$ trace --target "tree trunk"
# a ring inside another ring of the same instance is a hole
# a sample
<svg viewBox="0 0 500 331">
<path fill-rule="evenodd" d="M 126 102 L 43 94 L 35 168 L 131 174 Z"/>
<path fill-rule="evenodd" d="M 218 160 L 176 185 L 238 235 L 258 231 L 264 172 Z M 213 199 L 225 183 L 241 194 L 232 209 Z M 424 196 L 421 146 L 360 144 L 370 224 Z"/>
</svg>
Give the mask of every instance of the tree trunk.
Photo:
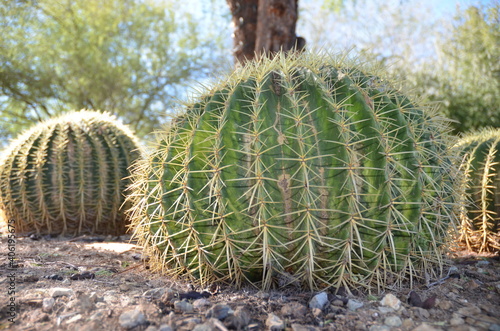
<svg viewBox="0 0 500 331">
<path fill-rule="evenodd" d="M 236 63 L 242 65 L 247 61 L 252 60 L 261 56 L 271 56 L 279 51 L 289 51 L 295 48 L 299 50 L 303 49 L 305 45 L 305 39 L 296 36 L 296 24 L 298 16 L 298 0 L 227 0 L 229 6 L 232 14 L 232 20 L 234 27 L 234 32 L 233 36 L 234 44 L 234 52 Z"/>
</svg>

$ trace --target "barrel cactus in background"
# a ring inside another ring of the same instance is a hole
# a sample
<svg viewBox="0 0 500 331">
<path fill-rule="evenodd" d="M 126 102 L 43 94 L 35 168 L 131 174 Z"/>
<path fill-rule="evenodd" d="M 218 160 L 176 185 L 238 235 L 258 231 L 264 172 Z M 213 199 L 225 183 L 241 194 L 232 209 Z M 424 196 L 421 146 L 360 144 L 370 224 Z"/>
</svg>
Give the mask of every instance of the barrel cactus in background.
<svg viewBox="0 0 500 331">
<path fill-rule="evenodd" d="M 80 111 L 67 114 L 36 125 L 11 143 L 0 162 L 0 209 L 3 209 L 8 219 L 15 219 L 16 233 L 63 234 L 75 235 L 86 233 L 119 234 L 126 232 L 125 216 L 121 207 L 124 201 L 124 191 L 129 182 L 122 179 L 130 175 L 128 169 L 132 162 L 140 157 L 138 142 L 133 133 L 109 114 L 90 111 Z"/>
<path fill-rule="evenodd" d="M 238 70 L 190 104 L 158 138 L 158 144 L 135 168 L 130 197 L 134 204 L 130 211 L 135 236 L 152 258 L 152 266 L 170 275 L 185 276 L 203 284 L 219 281 L 240 285 L 248 281 L 264 289 L 290 283 L 312 289 L 327 287 L 362 287 L 370 291 L 405 282 L 443 268 L 442 251 L 449 225 L 454 222 L 457 196 L 454 179 L 456 173 L 450 152 L 447 122 L 428 109 L 420 107 L 385 80 L 377 70 L 341 57 L 305 53 L 297 56 L 278 55 L 273 59 L 263 59 Z"/>
<path fill-rule="evenodd" d="M 492 129 L 488 128 L 480 131 L 471 133 L 463 137 L 456 146 L 462 157 L 461 170 L 465 173 L 466 195 L 470 203 L 463 213 L 461 218 L 460 239 L 467 245 L 468 249 L 478 252 L 500 252 L 500 129 Z"/>
</svg>

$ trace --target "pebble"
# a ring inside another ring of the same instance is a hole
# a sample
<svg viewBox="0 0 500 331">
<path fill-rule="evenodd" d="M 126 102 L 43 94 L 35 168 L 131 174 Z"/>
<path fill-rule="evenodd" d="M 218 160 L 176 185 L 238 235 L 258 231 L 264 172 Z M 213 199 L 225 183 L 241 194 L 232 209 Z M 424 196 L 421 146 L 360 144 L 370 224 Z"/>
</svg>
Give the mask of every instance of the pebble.
<svg viewBox="0 0 500 331">
<path fill-rule="evenodd" d="M 161 324 L 158 330 L 159 331 L 174 331 L 171 326 L 170 326 L 166 324 Z"/>
<path fill-rule="evenodd" d="M 134 310 L 129 310 L 122 313 L 119 318 L 119 324 L 123 327 L 127 329 L 131 329 L 135 327 L 146 323 L 146 318 L 144 314 L 139 310 L 137 309 L 132 309 Z"/>
<path fill-rule="evenodd" d="M 329 301 L 328 302 L 328 297 L 327 293 L 323 292 L 321 292 L 317 294 L 310 300 L 309 304 L 309 308 L 312 309 L 316 308 L 321 309 L 322 309 L 326 306 Z"/>
<path fill-rule="evenodd" d="M 298 302 L 291 302 L 282 306 L 281 310 L 281 314 L 284 316 L 290 316 L 296 319 L 300 319 L 304 317 L 307 313 L 307 307 L 304 305 Z"/>
<path fill-rule="evenodd" d="M 401 307 L 401 302 L 397 297 L 392 294 L 388 294 L 384 296 L 384 297 L 380 302 L 381 305 L 384 306 L 392 308 L 396 310 L 399 310 Z"/>
<path fill-rule="evenodd" d="M 367 330 L 372 331 L 389 331 L 392 329 L 388 326 L 384 325 L 373 325 Z"/>
<path fill-rule="evenodd" d="M 415 328 L 411 330 L 413 331 L 441 331 L 441 329 L 436 328 L 433 326 L 424 322 Z"/>
<path fill-rule="evenodd" d="M 230 325 L 237 330 L 243 330 L 247 327 L 251 320 L 251 316 L 249 312 L 243 307 L 237 307 L 232 315 L 227 316 L 228 324 Z"/>
<path fill-rule="evenodd" d="M 349 299 L 347 303 L 347 307 L 350 311 L 354 311 L 364 306 L 364 304 L 363 302 L 351 299 Z"/>
<path fill-rule="evenodd" d="M 195 309 L 200 310 L 204 309 L 206 307 L 211 305 L 211 303 L 208 299 L 202 298 L 194 300 L 192 304 Z"/>
<path fill-rule="evenodd" d="M 271 331 L 277 331 L 284 330 L 285 328 L 285 323 L 276 315 L 272 313 L 269 313 L 266 322 L 267 329 Z"/>
<path fill-rule="evenodd" d="M 55 299 L 51 297 L 52 298 L 44 298 L 42 302 L 42 311 L 46 313 L 50 313 L 51 312 L 53 307 L 55 303 Z"/>
<path fill-rule="evenodd" d="M 74 292 L 72 289 L 66 288 L 50 288 L 48 292 L 50 296 L 54 298 L 64 296 L 71 296 L 75 293 Z"/>
<path fill-rule="evenodd" d="M 398 327 L 402 325 L 402 321 L 400 317 L 398 316 L 393 315 L 386 317 L 384 321 L 384 324 L 390 327 Z"/>
<path fill-rule="evenodd" d="M 414 313 L 415 316 L 422 320 L 425 320 L 429 318 L 430 316 L 430 315 L 429 311 L 423 308 L 417 307 L 412 307 L 411 309 Z"/>
<path fill-rule="evenodd" d="M 463 325 L 465 322 L 463 318 L 457 317 L 453 317 L 449 322 L 451 326 L 456 326 Z"/>
<path fill-rule="evenodd" d="M 319 329 L 313 326 L 306 326 L 294 323 L 295 324 L 291 324 L 291 327 L 292 331 L 315 331 L 319 330 Z"/>
<path fill-rule="evenodd" d="M 233 314 L 234 312 L 231 308 L 231 307 L 226 304 L 217 304 L 215 305 L 209 309 L 205 315 L 206 318 L 215 318 L 219 320 L 224 320 L 229 314 Z"/>
<path fill-rule="evenodd" d="M 175 310 L 184 313 L 189 313 L 193 312 L 194 308 L 192 304 L 186 301 L 182 300 L 179 300 L 174 302 L 174 306 Z"/>
<path fill-rule="evenodd" d="M 381 306 L 379 308 L 378 306 L 378 311 L 379 309 L 380 313 L 384 314 L 393 313 L 395 310 L 393 308 Z"/>
</svg>

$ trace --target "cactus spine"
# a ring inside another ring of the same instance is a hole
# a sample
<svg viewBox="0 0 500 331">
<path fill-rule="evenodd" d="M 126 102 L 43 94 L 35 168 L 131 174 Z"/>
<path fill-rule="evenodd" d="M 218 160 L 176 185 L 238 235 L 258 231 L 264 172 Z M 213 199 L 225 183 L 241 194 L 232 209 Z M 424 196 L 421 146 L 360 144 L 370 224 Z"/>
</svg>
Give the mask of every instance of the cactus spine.
<svg viewBox="0 0 500 331">
<path fill-rule="evenodd" d="M 265 59 L 239 70 L 190 105 L 159 138 L 158 146 L 134 171 L 131 215 L 136 237 L 153 258 L 155 267 L 171 275 L 186 274 L 199 282 L 228 281 L 240 284 L 248 280 L 267 290 L 275 282 L 292 282 L 312 289 L 327 286 L 361 286 L 371 290 L 374 285 L 379 289 L 393 282 L 403 282 L 442 262 L 441 251 L 449 224 L 454 218 L 455 189 L 452 174 L 454 170 L 447 145 L 449 137 L 445 130 L 446 123 L 427 110 L 423 110 L 377 75 L 367 73 L 361 65 L 354 66 L 332 56 L 304 54 L 294 58 L 281 55 L 271 60 Z"/>
<path fill-rule="evenodd" d="M 500 129 L 487 129 L 471 133 L 463 137 L 456 146 L 462 157 L 461 169 L 464 173 L 467 198 L 470 203 L 462 214 L 461 221 L 460 238 L 466 245 L 468 249 L 478 252 L 500 252 L 500 135 Z"/>
<path fill-rule="evenodd" d="M 128 168 L 140 155 L 137 140 L 131 131 L 109 114 L 90 111 L 78 111 L 38 124 L 13 141 L 0 162 L 0 208 L 4 210 L 8 219 L 14 219 L 16 223 L 16 231 L 20 233 L 33 232 L 44 234 L 61 234 L 101 233 L 120 234 L 126 230 L 124 216 L 121 207 L 124 201 L 123 192 L 128 182 L 122 178 L 129 176 Z"/>
</svg>

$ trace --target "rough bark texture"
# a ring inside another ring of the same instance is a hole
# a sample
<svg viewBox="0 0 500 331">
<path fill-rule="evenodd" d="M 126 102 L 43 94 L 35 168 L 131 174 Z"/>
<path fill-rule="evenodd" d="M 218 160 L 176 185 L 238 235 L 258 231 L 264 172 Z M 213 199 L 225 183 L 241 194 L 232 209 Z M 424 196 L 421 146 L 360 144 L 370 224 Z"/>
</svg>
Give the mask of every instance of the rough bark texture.
<svg viewBox="0 0 500 331">
<path fill-rule="evenodd" d="M 302 37 L 297 37 L 295 32 L 298 15 L 298 0 L 227 0 L 229 6 L 233 17 L 234 32 L 233 36 L 234 44 L 234 53 L 236 62 L 243 65 L 245 61 L 251 60 L 262 55 L 269 56 L 281 50 L 288 51 L 296 48 L 300 50 L 305 47 L 305 41 Z"/>
</svg>

